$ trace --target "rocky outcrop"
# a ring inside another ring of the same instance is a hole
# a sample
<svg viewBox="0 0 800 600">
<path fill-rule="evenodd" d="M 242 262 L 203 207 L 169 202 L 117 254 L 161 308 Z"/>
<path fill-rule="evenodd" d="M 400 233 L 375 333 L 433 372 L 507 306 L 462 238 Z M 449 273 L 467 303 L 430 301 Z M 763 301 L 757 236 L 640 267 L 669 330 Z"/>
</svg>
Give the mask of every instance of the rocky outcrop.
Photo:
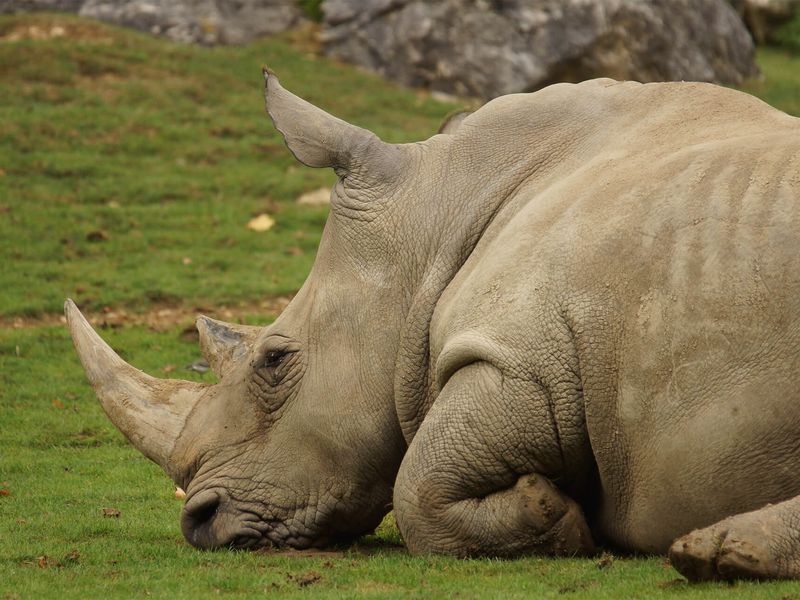
<svg viewBox="0 0 800 600">
<path fill-rule="evenodd" d="M 301 12 L 296 0 L 19 0 L 7 1 L 0 0 L 0 12 L 24 12 L 34 10 L 51 10 L 77 12 L 81 15 L 159 35 L 179 42 L 209 44 L 241 44 L 262 36 L 281 32 L 298 23 L 301 18 Z"/>
<path fill-rule="evenodd" d="M 20 12 L 46 11 L 63 12 L 77 12 L 85 0 L 0 0 L 0 14 L 4 14 Z"/>
<path fill-rule="evenodd" d="M 366 67 L 403 84 L 456 94 L 484 97 L 537 89 L 556 81 L 575 81 L 601 76 L 643 81 L 692 80 L 735 84 L 758 74 L 752 41 L 736 11 L 723 0 L 473 0 L 328 0 L 323 4 L 324 18 L 323 43 L 327 55 Z"/>
</svg>

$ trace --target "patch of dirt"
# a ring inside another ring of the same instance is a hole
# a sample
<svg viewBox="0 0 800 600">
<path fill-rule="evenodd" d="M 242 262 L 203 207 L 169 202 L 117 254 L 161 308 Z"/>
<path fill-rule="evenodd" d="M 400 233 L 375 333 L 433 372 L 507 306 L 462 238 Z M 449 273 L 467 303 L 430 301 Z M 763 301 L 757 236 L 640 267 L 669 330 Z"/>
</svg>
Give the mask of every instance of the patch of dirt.
<svg viewBox="0 0 800 600">
<path fill-rule="evenodd" d="M 35 566 L 41 569 L 48 569 L 52 568 L 59 569 L 80 564 L 80 552 L 74 548 L 60 560 L 50 556 L 44 555 L 33 557 L 26 557 L 19 562 L 23 566 Z"/>
<path fill-rule="evenodd" d="M 221 305 L 217 307 L 157 304 L 145 312 L 134 312 L 122 307 L 118 308 L 106 307 L 98 312 L 83 313 L 85 317 L 94 327 L 105 328 L 117 328 L 129 326 L 145 326 L 154 331 L 161 332 L 173 330 L 177 326 L 183 326 L 187 331 L 187 335 L 193 335 L 195 319 L 201 314 L 216 319 L 231 322 L 240 322 L 244 317 L 253 315 L 278 316 L 291 302 L 292 296 L 280 296 L 259 301 L 242 303 L 234 305 Z M 34 317 L 22 316 L 0 317 L 0 327 L 19 329 L 47 326 L 66 325 L 65 315 L 52 313 Z"/>
<path fill-rule="evenodd" d="M 388 542 L 367 540 L 367 541 L 362 540 L 357 542 L 348 549 L 348 554 L 352 555 L 369 556 L 380 554 L 408 553 L 405 545 Z"/>
<path fill-rule="evenodd" d="M 84 447 L 90 446 L 88 447 L 99 446 L 102 442 L 103 431 L 84 428 L 80 432 L 72 434 L 68 436 L 69 445 Z"/>
<path fill-rule="evenodd" d="M 97 95 L 103 100 L 110 103 L 116 101 L 119 96 L 119 85 L 127 80 L 119 73 L 103 73 L 92 76 L 82 75 L 77 78 L 75 85 L 88 92 Z M 112 144 L 117 143 L 123 134 L 122 127 L 115 129 L 104 130 L 100 132 L 96 132 L 90 136 L 84 135 L 84 139 L 88 142 L 99 144 Z"/>
<path fill-rule="evenodd" d="M 583 582 L 577 583 L 559 588 L 558 593 L 561 594 L 568 594 L 580 591 L 583 591 L 594 588 L 599 587 L 599 582 L 592 580 L 593 581 Z"/>
<path fill-rule="evenodd" d="M 399 596 L 399 592 L 402 588 L 397 585 L 383 582 L 369 581 L 356 583 L 356 590 L 358 594 L 379 595 L 389 595 L 394 594 Z"/>
<path fill-rule="evenodd" d="M 322 579 L 322 575 L 316 571 L 310 571 L 306 573 L 295 575 L 288 573 L 286 575 L 287 580 L 295 582 L 300 588 L 307 587 L 316 583 Z"/>
<path fill-rule="evenodd" d="M 282 548 L 264 547 L 253 551 L 266 556 L 276 556 L 301 559 L 335 559 L 359 556 L 369 556 L 381 554 L 407 553 L 405 546 L 396 544 L 367 542 L 361 541 L 348 546 L 340 547 L 343 549 L 313 549 L 300 550 L 289 548 Z M 322 564 L 326 567 L 332 567 L 333 563 L 329 560 Z"/>
<path fill-rule="evenodd" d="M 44 19 L 39 18 L 35 23 L 23 22 L 15 24 L 6 30 L 0 32 L 0 41 L 10 42 L 29 41 L 43 41 L 61 38 L 68 40 L 107 45 L 113 44 L 114 40 L 101 26 L 97 26 L 90 22 L 85 23 L 76 21 L 56 18 Z"/>
<path fill-rule="evenodd" d="M 667 581 L 664 581 L 657 584 L 659 588 L 663 589 L 678 588 L 683 587 L 688 585 L 687 580 L 682 578 L 678 578 Z"/>
<path fill-rule="evenodd" d="M 334 550 L 311 549 L 305 550 L 265 548 L 255 550 L 255 553 L 270 556 L 278 556 L 292 558 L 298 558 L 302 559 L 307 558 L 341 558 L 345 556 L 345 552 Z"/>
</svg>

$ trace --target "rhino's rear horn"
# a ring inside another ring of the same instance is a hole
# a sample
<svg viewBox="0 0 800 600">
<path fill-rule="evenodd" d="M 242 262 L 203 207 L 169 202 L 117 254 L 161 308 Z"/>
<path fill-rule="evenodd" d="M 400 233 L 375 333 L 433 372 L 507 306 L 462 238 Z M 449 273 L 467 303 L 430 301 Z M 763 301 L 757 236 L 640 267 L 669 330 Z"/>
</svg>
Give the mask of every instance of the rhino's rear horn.
<svg viewBox="0 0 800 600">
<path fill-rule="evenodd" d="M 403 153 L 402 146 L 383 142 L 372 132 L 351 124 L 331 115 L 284 89 L 273 72 L 264 67 L 266 109 L 278 131 L 282 134 L 289 149 L 300 162 L 312 167 L 332 167 L 342 174 L 357 172 L 361 181 L 384 181 L 399 169 Z"/>
<path fill-rule="evenodd" d="M 104 410 L 111 420 L 137 449 L 172 475 L 169 462 L 170 456 L 188 415 L 207 387 L 193 382 L 156 379 L 136 369 L 121 359 L 94 331 L 72 300 L 66 300 L 65 312 L 72 337 L 87 376 Z"/>
<path fill-rule="evenodd" d="M 242 325 L 223 322 L 204 316 L 200 316 L 195 323 L 199 333 L 201 351 L 215 374 L 220 377 L 238 360 L 244 359 L 250 350 L 257 336 L 262 331 L 261 327 Z"/>
</svg>

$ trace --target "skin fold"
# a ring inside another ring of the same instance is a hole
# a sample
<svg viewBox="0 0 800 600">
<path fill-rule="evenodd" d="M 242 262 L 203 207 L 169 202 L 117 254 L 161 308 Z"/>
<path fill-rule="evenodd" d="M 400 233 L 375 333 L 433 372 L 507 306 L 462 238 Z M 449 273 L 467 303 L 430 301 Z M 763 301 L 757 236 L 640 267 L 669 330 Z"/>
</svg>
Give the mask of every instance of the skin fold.
<svg viewBox="0 0 800 600">
<path fill-rule="evenodd" d="M 212 386 L 154 380 L 126 365 L 97 337 L 71 302 L 65 307 L 78 352 L 106 412 L 129 439 L 188 492 L 181 525 L 188 541 L 199 547 L 326 546 L 369 532 L 392 506 L 410 552 L 500 556 L 592 554 L 599 544 L 642 553 L 669 553 L 675 566 L 691 580 L 800 577 L 799 477 L 800 401 L 795 383 L 800 353 L 800 122 L 743 93 L 700 83 L 642 84 L 601 79 L 497 98 L 472 114 L 459 113 L 426 142 L 394 145 L 326 113 L 284 90 L 273 73 L 265 71 L 267 111 L 295 157 L 309 166 L 334 168 L 339 178 L 315 264 L 303 288 L 276 322 L 265 328 L 242 327 L 200 317 L 201 346 L 221 382 Z"/>
</svg>

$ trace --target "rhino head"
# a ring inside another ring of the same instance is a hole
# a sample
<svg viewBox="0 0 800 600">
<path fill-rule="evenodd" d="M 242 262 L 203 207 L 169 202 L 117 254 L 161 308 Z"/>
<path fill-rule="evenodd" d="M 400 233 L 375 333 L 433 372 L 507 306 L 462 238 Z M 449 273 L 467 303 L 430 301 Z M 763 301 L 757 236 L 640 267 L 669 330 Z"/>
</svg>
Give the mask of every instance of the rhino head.
<svg viewBox="0 0 800 600">
<path fill-rule="evenodd" d="M 311 167 L 333 167 L 340 178 L 332 191 L 331 211 L 311 274 L 289 306 L 272 325 L 262 328 L 228 324 L 200 316 L 198 323 L 202 350 L 220 380 L 213 385 L 153 378 L 125 363 L 92 329 L 71 300 L 65 307 L 71 334 L 89 380 L 108 416 L 137 449 L 164 469 L 188 493 L 180 522 L 186 539 L 196 547 L 322 546 L 373 530 L 390 507 L 393 482 L 406 446 L 394 402 L 394 376 L 410 310 L 415 301 L 414 282 L 425 276 L 399 255 L 408 251 L 403 222 L 412 216 L 396 199 L 398 189 L 415 192 L 407 179 L 422 151 L 418 145 L 391 145 L 365 130 L 339 120 L 284 90 L 273 73 L 265 70 L 267 111 L 295 157 Z M 425 252 L 421 244 L 411 250 Z"/>
</svg>

